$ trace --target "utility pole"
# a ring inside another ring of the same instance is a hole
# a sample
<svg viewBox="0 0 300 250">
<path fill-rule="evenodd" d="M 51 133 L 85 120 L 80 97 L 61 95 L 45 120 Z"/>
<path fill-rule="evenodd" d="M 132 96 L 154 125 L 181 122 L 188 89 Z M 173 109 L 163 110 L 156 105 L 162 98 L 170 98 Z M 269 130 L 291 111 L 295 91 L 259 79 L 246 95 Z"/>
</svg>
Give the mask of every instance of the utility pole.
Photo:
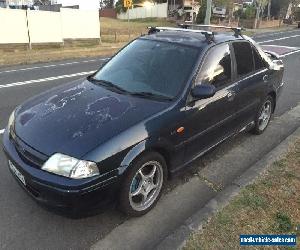
<svg viewBox="0 0 300 250">
<path fill-rule="evenodd" d="M 212 0 L 207 0 L 206 16 L 205 17 L 205 25 L 210 25 L 211 14 Z"/>
<path fill-rule="evenodd" d="M 29 45 L 29 49 L 32 50 L 32 46 L 30 34 L 29 28 L 28 13 L 28 9 L 26 9 L 26 20 L 27 30 Z"/>
</svg>

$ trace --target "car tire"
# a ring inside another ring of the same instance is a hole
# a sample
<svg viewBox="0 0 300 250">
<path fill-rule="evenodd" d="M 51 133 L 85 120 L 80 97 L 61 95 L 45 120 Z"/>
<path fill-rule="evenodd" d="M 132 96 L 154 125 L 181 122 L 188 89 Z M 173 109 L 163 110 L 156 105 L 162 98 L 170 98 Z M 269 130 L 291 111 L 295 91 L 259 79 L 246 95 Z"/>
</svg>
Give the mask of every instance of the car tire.
<svg viewBox="0 0 300 250">
<path fill-rule="evenodd" d="M 167 178 L 167 167 L 166 163 L 164 159 L 159 153 L 155 152 L 147 152 L 142 155 L 130 165 L 123 182 L 121 187 L 120 194 L 120 198 L 119 203 L 121 211 L 130 216 L 140 216 L 145 214 L 151 210 L 154 207 L 161 196 L 163 188 Z"/>
<path fill-rule="evenodd" d="M 263 133 L 266 129 L 268 126 L 272 116 L 274 109 L 275 104 L 274 100 L 272 96 L 268 96 L 262 103 L 256 115 L 255 120 L 255 124 L 254 128 L 249 132 L 252 132 L 254 134 L 259 135 Z"/>
</svg>

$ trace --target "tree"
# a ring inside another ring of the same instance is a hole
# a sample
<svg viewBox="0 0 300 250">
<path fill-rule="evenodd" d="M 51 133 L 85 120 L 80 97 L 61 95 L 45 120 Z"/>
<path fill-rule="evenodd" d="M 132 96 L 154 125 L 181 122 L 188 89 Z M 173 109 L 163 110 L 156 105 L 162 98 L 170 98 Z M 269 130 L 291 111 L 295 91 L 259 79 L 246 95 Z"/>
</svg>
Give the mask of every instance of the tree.
<svg viewBox="0 0 300 250">
<path fill-rule="evenodd" d="M 252 5 L 248 5 L 250 6 L 247 6 L 244 12 L 243 12 L 241 17 L 245 19 L 254 19 L 256 15 L 256 7 Z"/>
<path fill-rule="evenodd" d="M 206 11 L 205 19 L 204 21 L 205 25 L 210 25 L 211 16 L 212 10 L 212 0 L 207 0 L 206 3 L 207 6 Z"/>
<path fill-rule="evenodd" d="M 271 10 L 272 0 L 269 0 L 268 5 L 268 14 L 267 12 L 268 21 L 271 17 Z"/>
<path fill-rule="evenodd" d="M 256 15 L 254 28 L 257 28 L 257 24 L 259 19 L 260 19 L 261 15 L 261 13 L 263 13 L 266 6 L 267 6 L 268 2 L 268 0 L 256 0 L 255 4 L 256 6 Z"/>
<path fill-rule="evenodd" d="M 99 5 L 100 9 L 102 9 L 106 6 L 104 6 L 104 1 L 103 0 L 99 0 Z"/>
<path fill-rule="evenodd" d="M 271 0 L 271 6 L 270 8 L 271 16 L 277 17 L 278 18 L 280 16 L 285 16 L 288 9 L 289 4 L 293 4 L 291 5 L 296 6 L 300 4 L 300 1 L 298 0 Z"/>
<path fill-rule="evenodd" d="M 106 8 L 113 8 L 114 6 L 114 0 L 100 0 L 99 5 L 100 3 L 100 7 L 101 9 Z"/>
<path fill-rule="evenodd" d="M 199 0 L 200 9 L 199 10 L 198 14 L 196 18 L 196 23 L 201 24 L 203 24 L 205 19 L 206 14 L 206 10 L 207 4 L 206 0 Z"/>
</svg>

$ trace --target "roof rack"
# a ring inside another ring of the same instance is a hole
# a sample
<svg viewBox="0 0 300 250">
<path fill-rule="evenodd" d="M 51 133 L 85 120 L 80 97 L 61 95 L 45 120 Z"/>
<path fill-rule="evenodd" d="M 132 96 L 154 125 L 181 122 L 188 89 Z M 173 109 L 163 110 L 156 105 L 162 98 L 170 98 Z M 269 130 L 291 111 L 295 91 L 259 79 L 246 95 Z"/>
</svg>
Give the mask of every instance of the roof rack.
<svg viewBox="0 0 300 250">
<path fill-rule="evenodd" d="M 163 31 L 180 31 L 187 32 L 200 33 L 205 36 L 207 42 L 210 43 L 213 41 L 214 37 L 214 32 L 210 31 L 202 30 L 195 30 L 184 28 L 165 27 L 148 27 L 149 31 L 148 32 L 149 35 L 152 34 Z"/>
<path fill-rule="evenodd" d="M 242 31 L 245 30 L 244 28 L 240 27 L 221 26 L 217 25 L 203 25 L 193 24 L 189 24 L 183 23 L 185 24 L 179 24 L 178 26 L 183 28 L 186 29 L 195 27 L 202 28 L 211 28 L 228 29 L 234 31 L 234 36 L 237 37 L 242 36 Z"/>
</svg>

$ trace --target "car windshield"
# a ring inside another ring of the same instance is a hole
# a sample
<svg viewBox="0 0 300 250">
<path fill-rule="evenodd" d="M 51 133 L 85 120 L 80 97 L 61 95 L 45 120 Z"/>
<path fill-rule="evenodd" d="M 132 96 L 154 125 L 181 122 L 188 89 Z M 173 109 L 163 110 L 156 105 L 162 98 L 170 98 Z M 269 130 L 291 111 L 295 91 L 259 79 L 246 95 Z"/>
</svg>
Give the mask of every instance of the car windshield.
<svg viewBox="0 0 300 250">
<path fill-rule="evenodd" d="M 200 50 L 196 48 L 164 42 L 142 39 L 138 39 L 131 43 L 115 56 L 92 77 L 93 80 L 113 88 L 119 91 L 123 91 L 132 94 L 148 97 L 159 97 L 171 99 L 177 96 L 187 80 L 192 70 Z"/>
</svg>

